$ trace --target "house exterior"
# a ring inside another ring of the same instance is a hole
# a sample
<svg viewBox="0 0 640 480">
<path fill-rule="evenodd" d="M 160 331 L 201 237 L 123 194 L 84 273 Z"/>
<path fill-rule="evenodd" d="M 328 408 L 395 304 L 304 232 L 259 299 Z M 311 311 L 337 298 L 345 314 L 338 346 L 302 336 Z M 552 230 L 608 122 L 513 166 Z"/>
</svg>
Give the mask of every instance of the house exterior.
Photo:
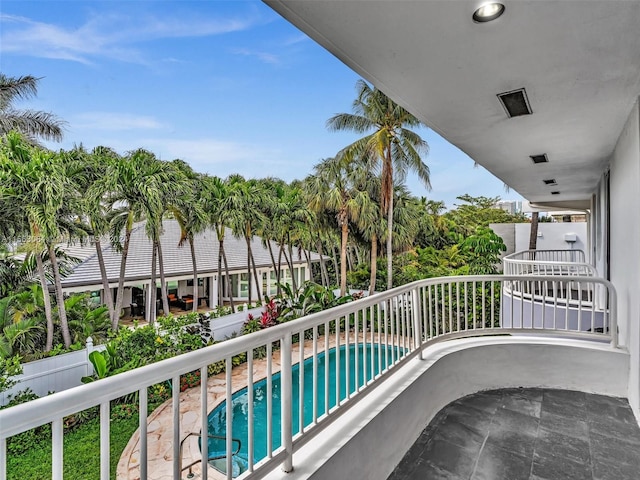
<svg viewBox="0 0 640 480">
<path fill-rule="evenodd" d="M 200 302 L 214 308 L 218 303 L 218 284 L 222 281 L 222 301 L 228 303 L 232 297 L 234 302 L 242 304 L 248 301 L 247 245 L 244 238 L 236 238 L 228 230 L 223 241 L 231 280 L 231 292 L 229 290 L 223 263 L 222 272 L 218 272 L 219 241 L 214 230 L 208 229 L 195 235 L 194 242 L 198 279 L 198 295 Z M 141 309 L 137 311 L 137 307 L 148 305 L 150 296 L 152 243 L 145 233 L 145 222 L 140 222 L 134 226 L 131 237 L 124 279 L 123 309 L 125 314 L 136 314 L 143 311 L 148 320 L 151 309 Z M 191 252 L 188 242 L 179 247 L 181 231 L 177 220 L 164 220 L 161 243 L 168 294 L 173 294 L 179 299 L 193 293 L 193 272 Z M 90 292 L 96 302 L 104 300 L 102 280 L 95 245 L 75 246 L 67 248 L 67 253 L 81 260 L 73 269 L 72 273 L 63 279 L 62 284 L 64 293 Z M 260 237 L 253 237 L 251 247 L 261 285 L 257 285 L 252 281 L 252 301 L 262 300 L 265 295 L 274 295 L 277 290 L 276 266 L 281 262 L 282 274 L 281 282 L 290 283 L 292 279 L 290 270 L 284 257 L 279 255 L 280 247 L 276 242 L 271 242 L 271 253 Z M 112 296 L 115 300 L 120 270 L 121 254 L 105 240 L 102 251 Z M 309 252 L 309 260 L 295 248 L 293 256 L 293 272 L 297 286 L 310 279 L 310 262 L 318 261 L 319 255 Z M 160 288 L 159 265 L 156 271 L 156 287 Z"/>
</svg>

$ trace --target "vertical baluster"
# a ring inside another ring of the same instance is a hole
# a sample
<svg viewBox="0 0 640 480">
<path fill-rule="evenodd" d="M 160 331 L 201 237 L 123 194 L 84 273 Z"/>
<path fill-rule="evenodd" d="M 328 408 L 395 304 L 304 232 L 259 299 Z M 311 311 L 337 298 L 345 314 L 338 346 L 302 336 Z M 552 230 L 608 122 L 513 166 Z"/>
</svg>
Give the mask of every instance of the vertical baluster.
<svg viewBox="0 0 640 480">
<path fill-rule="evenodd" d="M 442 322 L 441 331 L 443 335 L 447 333 L 447 329 L 446 308 L 446 296 L 445 298 L 446 289 L 444 284 L 440 284 L 441 304 L 441 314 Z"/>
<path fill-rule="evenodd" d="M 407 336 L 406 325 L 406 313 L 407 309 L 406 300 L 406 296 L 404 293 L 400 295 L 400 301 L 398 307 L 399 333 L 399 342 L 402 346 L 402 349 L 399 350 L 398 357 L 399 359 L 402 358 L 407 350 L 406 340 Z"/>
<path fill-rule="evenodd" d="M 180 375 L 175 375 L 172 379 L 172 398 L 173 446 L 173 478 L 180 478 L 181 474 L 181 465 L 182 459 L 180 456 L 180 445 L 181 441 L 180 434 Z"/>
<path fill-rule="evenodd" d="M 100 403 L 100 476 L 101 480 L 109 480 L 110 476 L 110 401 Z"/>
<path fill-rule="evenodd" d="M 226 429 L 225 433 L 226 439 L 226 474 L 227 480 L 232 480 L 233 476 L 232 451 L 233 453 L 233 410 L 232 393 L 233 389 L 232 382 L 232 356 L 226 357 L 225 368 L 226 396 Z M 174 479 L 179 478 L 174 475 Z"/>
<path fill-rule="evenodd" d="M 203 480 L 207 480 L 208 476 L 208 395 L 208 366 L 204 365 L 200 370 L 201 416 L 201 462 L 202 470 L 201 477 Z M 251 427 L 249 433 L 249 452 L 252 453 L 253 436 Z M 250 408 L 249 413 L 251 419 L 252 419 L 252 402 L 249 402 Z M 249 460 L 249 469 L 252 470 L 252 459 Z M 145 390 L 145 404 L 146 402 L 146 387 Z M 250 421 L 250 426 L 252 427 L 252 420 Z M 251 365 L 251 361 L 249 361 L 249 365 Z"/>
<path fill-rule="evenodd" d="M 383 353 L 382 349 L 384 349 L 385 370 L 388 360 L 388 350 L 386 340 L 386 320 L 387 319 L 383 318 L 381 306 L 379 303 L 376 306 L 378 325 L 378 375 L 381 375 L 383 371 L 383 362 L 382 364 Z M 382 336 L 383 330 L 384 328 L 385 338 L 384 346 L 383 348 Z"/>
<path fill-rule="evenodd" d="M 148 399 L 147 387 L 145 386 L 139 390 L 139 423 L 140 455 L 140 478 L 147 478 L 148 466 L 148 453 L 147 430 L 147 421 Z"/>
<path fill-rule="evenodd" d="M 388 309 L 390 317 L 389 318 L 390 331 L 391 349 L 391 364 L 395 364 L 395 343 L 394 332 L 395 332 L 394 328 L 395 318 L 393 306 L 394 299 L 390 300 L 388 305 L 390 305 Z"/>
<path fill-rule="evenodd" d="M 464 324 L 464 328 L 466 331 L 469 327 L 469 318 L 468 297 L 468 282 L 464 281 L 464 317 L 465 321 Z"/>
<path fill-rule="evenodd" d="M 340 318 L 336 318 L 336 341 L 335 356 L 336 360 L 335 367 L 335 374 L 336 396 L 336 407 L 340 405 L 340 381 L 341 383 L 340 374 L 340 338 L 341 322 Z"/>
<path fill-rule="evenodd" d="M 495 282 L 491 280 L 490 285 L 491 305 L 490 322 L 491 328 L 495 328 Z"/>
<path fill-rule="evenodd" d="M 351 314 L 345 315 L 345 371 L 346 399 L 349 399 L 351 395 L 350 384 L 351 377 L 350 372 L 350 346 L 351 348 L 350 339 L 350 328 Z"/>
<path fill-rule="evenodd" d="M 449 333 L 453 333 L 453 301 L 452 286 L 452 282 L 448 282 L 448 315 Z"/>
<path fill-rule="evenodd" d="M 414 348 L 418 349 L 419 353 L 418 354 L 419 361 L 423 359 L 422 344 L 422 336 L 421 327 L 422 323 L 420 317 L 420 289 L 415 287 L 412 291 L 412 305 L 413 319 L 414 341 Z"/>
<path fill-rule="evenodd" d="M 330 370 L 330 354 L 329 349 L 330 329 L 330 325 L 329 321 L 325 321 L 324 352 L 324 357 L 325 389 L 324 387 L 325 397 L 324 409 L 325 414 L 329 414 L 330 390 L 329 378 Z"/>
<path fill-rule="evenodd" d="M 429 335 L 430 339 L 435 337 L 434 336 L 434 324 L 432 312 L 433 312 L 433 290 L 432 285 L 428 285 L 428 305 L 429 313 L 428 317 L 429 321 Z"/>
<path fill-rule="evenodd" d="M 476 329 L 477 319 L 477 308 L 476 291 L 477 285 L 475 279 L 473 282 L 473 287 L 472 294 L 473 296 L 472 300 L 473 310 L 473 327 L 474 331 Z"/>
<path fill-rule="evenodd" d="M 554 294 L 553 318 L 553 329 L 556 330 L 557 328 L 557 320 L 558 298 L 557 283 L 555 280 L 552 282 L 552 286 Z"/>
<path fill-rule="evenodd" d="M 63 421 L 62 417 L 52 421 L 51 428 L 52 426 L 52 480 L 63 480 Z"/>
<path fill-rule="evenodd" d="M 313 354 L 313 366 L 312 364 L 313 372 L 313 378 L 312 397 L 313 407 L 312 405 L 313 413 L 313 420 L 314 424 L 317 424 L 318 416 L 318 329 L 317 325 L 313 327 Z"/>
<path fill-rule="evenodd" d="M 273 443 L 272 439 L 273 431 L 273 395 L 272 360 L 272 343 L 270 340 L 267 344 L 267 371 L 266 375 L 267 385 L 267 394 L 266 398 L 267 402 L 267 416 L 266 420 L 267 426 L 267 458 L 272 458 L 273 454 Z"/>
<path fill-rule="evenodd" d="M 592 333 L 596 333 L 595 328 L 595 298 L 595 294 L 594 297 L 591 302 L 591 331 Z M 606 332 L 604 321 L 604 315 L 603 317 L 603 333 L 607 333 Z M 594 291 L 596 290 L 596 285 L 597 284 L 593 283 Z"/>
<path fill-rule="evenodd" d="M 247 351 L 247 404 L 248 408 L 247 412 L 248 418 L 248 443 L 247 447 L 248 451 L 248 470 L 253 473 L 254 467 L 254 446 L 255 442 L 254 437 L 254 398 L 253 361 L 254 349 L 252 348 Z M 203 459 L 203 465 L 206 465 L 207 460 Z M 203 400 L 203 403 L 206 402 L 206 395 Z"/>
<path fill-rule="evenodd" d="M 6 480 L 7 476 L 7 464 L 6 466 L 7 460 L 7 439 L 3 437 L 0 437 L 0 480 Z"/>
<path fill-rule="evenodd" d="M 461 331 L 461 314 L 460 293 L 460 282 L 456 282 L 456 331 L 459 332 Z"/>
<path fill-rule="evenodd" d="M 481 285 L 482 307 L 482 328 L 484 329 L 486 326 L 486 313 L 485 315 L 486 309 L 486 283 L 485 281 L 481 281 Z"/>
<path fill-rule="evenodd" d="M 531 328 L 535 328 L 534 319 L 534 305 L 535 293 L 535 289 L 532 289 L 531 299 L 530 304 L 530 316 Z"/>
<path fill-rule="evenodd" d="M 358 310 L 354 315 L 355 316 L 354 323 L 354 341 L 355 353 L 354 357 L 355 365 L 354 364 L 355 369 L 354 376 L 355 386 L 354 391 L 358 392 L 360 388 L 359 385 L 359 351 L 360 353 L 359 344 L 359 319 L 361 315 L 362 311 Z"/>
<path fill-rule="evenodd" d="M 7 476 L 6 464 L 7 460 L 7 447 L 6 449 L 7 443 L 6 438 L 0 436 L 0 480 L 6 480 Z"/>
<path fill-rule="evenodd" d="M 578 290 L 577 289 L 578 305 L 578 314 L 577 329 L 578 331 L 582 331 L 582 306 L 583 302 L 582 293 L 582 284 L 581 282 L 577 282 L 577 286 Z"/>
<path fill-rule="evenodd" d="M 298 365 L 299 401 L 298 411 L 299 415 L 299 432 L 304 434 L 304 330 L 299 332 L 299 356 Z"/>
<path fill-rule="evenodd" d="M 285 457 L 283 463 L 282 470 L 287 473 L 293 471 L 293 460 L 292 419 L 293 410 L 292 407 L 292 340 L 291 335 L 287 333 L 281 340 L 281 443 L 285 453 Z M 300 338 L 301 350 L 303 341 Z M 302 423 L 300 427 L 302 429 Z"/>
</svg>

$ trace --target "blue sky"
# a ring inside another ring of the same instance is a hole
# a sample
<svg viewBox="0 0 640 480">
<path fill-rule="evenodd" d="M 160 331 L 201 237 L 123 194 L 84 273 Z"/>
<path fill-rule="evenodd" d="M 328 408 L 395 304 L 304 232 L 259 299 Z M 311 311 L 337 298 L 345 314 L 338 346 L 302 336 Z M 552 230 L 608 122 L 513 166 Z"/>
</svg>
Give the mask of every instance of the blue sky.
<svg viewBox="0 0 640 480">
<path fill-rule="evenodd" d="M 8 76 L 33 75 L 41 78 L 38 97 L 16 106 L 53 112 L 68 123 L 63 144 L 48 144 L 53 148 L 68 148 L 81 143 L 89 148 L 102 144 L 122 153 L 142 146 L 167 161 L 178 157 L 190 163 L 195 170 L 223 177 L 235 172 L 250 178 L 276 176 L 289 181 L 307 176 L 318 161 L 331 156 L 356 138 L 355 134 L 329 132 L 324 125 L 333 114 L 350 111 L 358 75 L 259 1 L 112 1 L 2 0 L 0 15 L 0 71 Z M 431 148 L 425 160 L 431 170 L 432 191 L 428 192 L 412 175 L 406 180 L 413 194 L 447 202 L 448 207 L 456 203 L 455 197 L 463 194 L 497 196 L 507 199 L 521 199 L 515 192 L 506 193 L 502 183 L 432 131 L 421 131 Z"/>
</svg>

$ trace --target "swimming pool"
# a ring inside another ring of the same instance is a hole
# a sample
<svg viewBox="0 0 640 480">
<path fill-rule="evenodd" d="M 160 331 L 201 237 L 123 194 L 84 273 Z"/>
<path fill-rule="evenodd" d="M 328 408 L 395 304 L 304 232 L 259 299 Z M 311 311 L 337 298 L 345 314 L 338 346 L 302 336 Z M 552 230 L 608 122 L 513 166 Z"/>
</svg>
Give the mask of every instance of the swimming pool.
<svg viewBox="0 0 640 480">
<path fill-rule="evenodd" d="M 241 441 L 241 449 L 233 458 L 233 477 L 238 476 L 246 470 L 248 463 L 248 398 L 247 387 L 235 393 L 232 398 L 233 417 L 232 421 L 233 429 L 232 437 Z M 263 379 L 253 384 L 254 442 L 254 464 L 267 456 L 267 381 Z M 392 363 L 392 346 L 387 347 L 367 344 L 366 367 L 366 381 L 379 373 L 380 365 L 384 369 Z M 280 373 L 273 375 L 272 388 L 272 444 L 274 450 L 281 445 L 281 434 Z M 303 400 L 304 426 L 310 425 L 313 421 L 313 359 L 309 358 L 304 361 L 304 396 Z M 222 437 L 226 436 L 226 402 L 222 402 L 208 416 L 209 435 Z M 325 413 L 325 371 L 327 364 L 325 352 L 318 354 L 317 369 L 317 405 L 318 417 Z M 299 412 L 299 364 L 292 367 L 292 393 L 293 425 L 292 430 L 294 434 L 300 431 Z M 328 409 L 336 405 L 336 348 L 329 350 L 329 402 Z M 356 345 L 349 345 L 349 392 L 356 392 Z M 346 381 L 346 346 L 341 346 L 340 351 L 340 400 L 347 396 Z M 225 456 L 225 439 L 216 440 L 210 438 L 208 448 L 209 456 Z M 358 378 L 358 387 L 365 383 L 364 349 L 361 343 L 359 347 Z M 215 468 L 226 474 L 226 458 L 209 462 Z M 398 358 L 399 348 L 395 346 L 396 350 L 394 357 Z"/>
</svg>

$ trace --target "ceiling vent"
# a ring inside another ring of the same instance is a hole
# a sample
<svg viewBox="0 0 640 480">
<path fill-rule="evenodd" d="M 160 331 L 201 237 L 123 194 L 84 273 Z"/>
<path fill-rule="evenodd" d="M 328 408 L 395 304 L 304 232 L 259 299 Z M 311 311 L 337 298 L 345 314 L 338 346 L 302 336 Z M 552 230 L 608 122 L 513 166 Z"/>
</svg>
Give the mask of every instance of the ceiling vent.
<svg viewBox="0 0 640 480">
<path fill-rule="evenodd" d="M 545 154 L 541 154 L 539 155 L 534 155 L 530 156 L 530 157 L 534 164 L 547 163 L 548 161 L 547 155 Z"/>
<path fill-rule="evenodd" d="M 532 114 L 528 99 L 524 88 L 499 94 L 498 97 L 509 117 L 513 117 Z"/>
<path fill-rule="evenodd" d="M 554 191 L 550 192 L 552 195 L 559 195 L 560 193 L 560 191 Z"/>
<path fill-rule="evenodd" d="M 557 185 L 557 183 L 555 179 L 546 179 L 542 181 L 547 185 Z"/>
</svg>

